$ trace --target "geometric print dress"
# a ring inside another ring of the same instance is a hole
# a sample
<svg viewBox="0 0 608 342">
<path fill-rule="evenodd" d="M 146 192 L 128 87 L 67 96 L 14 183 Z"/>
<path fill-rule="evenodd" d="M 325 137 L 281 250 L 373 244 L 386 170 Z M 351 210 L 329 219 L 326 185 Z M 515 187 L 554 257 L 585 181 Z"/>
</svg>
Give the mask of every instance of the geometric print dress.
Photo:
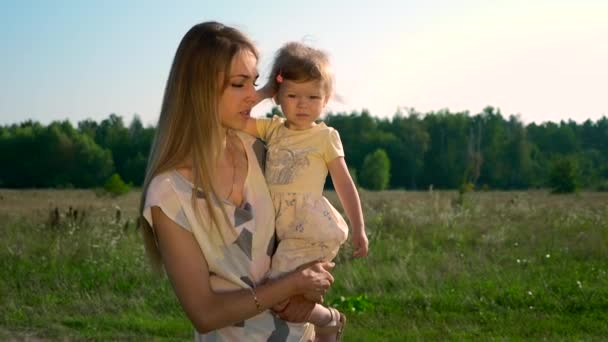
<svg viewBox="0 0 608 342">
<path fill-rule="evenodd" d="M 246 134 L 237 132 L 237 136 L 242 140 L 248 158 L 248 168 L 243 191 L 244 199 L 242 207 L 236 207 L 228 202 L 224 203 L 230 222 L 226 223 L 220 208 L 217 203 L 212 206 L 221 227 L 211 223 L 207 205 L 200 189 L 194 189 L 192 184 L 175 170 L 156 175 L 148 187 L 143 215 L 152 227 L 151 207 L 157 206 L 178 225 L 193 234 L 204 255 L 209 267 L 211 288 L 217 292 L 228 291 L 254 287 L 263 283 L 267 278 L 271 263 L 271 258 L 276 249 L 275 216 L 271 198 L 262 171 L 264 160 L 264 147 L 261 142 Z M 251 318 L 205 334 L 195 333 L 195 341 L 306 341 L 314 336 L 314 330 L 311 324 L 299 324 L 296 329 L 290 329 L 287 323 L 267 310 Z M 191 203 L 193 193 L 196 197 L 203 224 L 199 224 Z"/>
</svg>

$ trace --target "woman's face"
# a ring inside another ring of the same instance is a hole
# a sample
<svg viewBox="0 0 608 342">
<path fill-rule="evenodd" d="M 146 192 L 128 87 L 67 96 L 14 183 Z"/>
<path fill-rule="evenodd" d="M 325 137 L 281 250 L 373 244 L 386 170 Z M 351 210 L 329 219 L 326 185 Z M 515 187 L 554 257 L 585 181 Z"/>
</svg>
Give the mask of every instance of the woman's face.
<svg viewBox="0 0 608 342">
<path fill-rule="evenodd" d="M 257 71 L 257 60 L 254 54 L 249 51 L 243 51 L 235 55 L 231 63 L 231 69 L 227 84 L 220 96 L 218 107 L 221 122 L 224 127 L 242 131 L 246 126 L 247 121 L 250 117 L 250 112 L 256 101 L 256 93 L 255 84 L 259 75 Z M 223 81 L 223 75 L 219 78 Z"/>
</svg>

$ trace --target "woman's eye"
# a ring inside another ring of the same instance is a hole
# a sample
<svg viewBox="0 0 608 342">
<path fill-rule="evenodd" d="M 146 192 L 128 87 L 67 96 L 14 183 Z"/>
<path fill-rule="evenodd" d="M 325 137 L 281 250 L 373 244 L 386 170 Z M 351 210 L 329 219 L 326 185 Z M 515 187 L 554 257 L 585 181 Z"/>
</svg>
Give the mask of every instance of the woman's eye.
<svg viewBox="0 0 608 342">
<path fill-rule="evenodd" d="M 245 85 L 241 84 L 231 84 L 232 87 L 239 88 L 241 88 Z"/>
<path fill-rule="evenodd" d="M 290 98 L 294 98 L 297 97 L 293 94 L 288 94 L 287 97 Z"/>
</svg>

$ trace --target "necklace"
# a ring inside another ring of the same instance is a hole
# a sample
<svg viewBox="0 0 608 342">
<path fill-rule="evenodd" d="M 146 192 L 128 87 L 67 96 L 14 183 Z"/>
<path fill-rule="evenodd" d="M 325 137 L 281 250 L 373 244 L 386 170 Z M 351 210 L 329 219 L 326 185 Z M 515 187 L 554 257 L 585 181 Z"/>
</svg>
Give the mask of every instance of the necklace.
<svg viewBox="0 0 608 342">
<path fill-rule="evenodd" d="M 230 160 L 232 165 L 232 179 L 229 193 L 226 197 L 227 200 L 229 200 L 233 193 L 236 181 L 236 165 L 235 160 L 234 153 L 231 148 L 229 148 L 228 138 L 227 136 L 226 145 L 226 153 L 230 156 Z"/>
</svg>

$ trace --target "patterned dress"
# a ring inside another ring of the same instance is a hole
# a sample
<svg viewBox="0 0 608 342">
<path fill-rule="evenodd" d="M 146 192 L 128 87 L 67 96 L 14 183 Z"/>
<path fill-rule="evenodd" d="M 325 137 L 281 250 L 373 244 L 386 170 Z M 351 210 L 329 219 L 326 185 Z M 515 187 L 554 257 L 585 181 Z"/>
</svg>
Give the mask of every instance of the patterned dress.
<svg viewBox="0 0 608 342">
<path fill-rule="evenodd" d="M 256 123 L 259 136 L 267 143 L 268 149 L 265 171 L 265 176 L 270 190 L 276 213 L 276 230 L 279 243 L 276 251 L 272 258 L 270 278 L 275 278 L 308 262 L 319 260 L 331 261 L 336 256 L 342 243 L 346 240 L 348 233 L 348 226 L 340 214 L 322 195 L 324 184 L 328 173 L 327 164 L 336 158 L 345 156 L 343 150 L 338 131 L 321 123 L 307 130 L 290 130 L 285 125 L 285 119 L 277 116 L 270 119 L 257 119 Z"/>
<path fill-rule="evenodd" d="M 181 227 L 191 232 L 201 248 L 209 267 L 211 288 L 218 292 L 249 288 L 263 282 L 268 274 L 272 256 L 275 250 L 275 231 L 274 226 L 275 216 L 270 195 L 260 167 L 263 163 L 263 144 L 246 134 L 237 133 L 245 146 L 248 162 L 248 168 L 244 186 L 244 206 L 236 207 L 226 201 L 224 204 L 231 222 L 218 226 L 211 224 L 209 213 L 200 189 L 194 189 L 192 184 L 175 170 L 157 175 L 152 181 L 148 189 L 143 215 L 152 227 L 151 207 L 157 206 L 171 219 Z M 314 336 L 314 330 L 310 324 L 303 325 L 297 329 L 290 329 L 286 322 L 273 315 L 270 311 L 266 311 L 242 322 L 204 334 L 195 333 L 195 341 L 298 341 L 307 340 Z M 199 224 L 190 201 L 194 192 L 196 196 L 204 224 Z M 217 203 L 213 207 L 217 217 L 224 217 Z"/>
</svg>

